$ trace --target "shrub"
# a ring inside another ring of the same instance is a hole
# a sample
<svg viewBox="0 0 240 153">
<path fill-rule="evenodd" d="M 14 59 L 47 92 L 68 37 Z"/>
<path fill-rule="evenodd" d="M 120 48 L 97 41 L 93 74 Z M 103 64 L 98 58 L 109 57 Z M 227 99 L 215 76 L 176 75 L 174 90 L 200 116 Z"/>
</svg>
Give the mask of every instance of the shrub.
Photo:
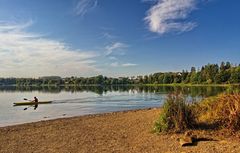
<svg viewBox="0 0 240 153">
<path fill-rule="evenodd" d="M 183 95 L 178 93 L 173 93 L 175 94 L 169 94 L 167 98 L 164 103 L 162 112 L 161 113 L 158 120 L 155 122 L 154 131 L 157 132 L 166 132 L 171 131 L 178 132 L 182 132 L 187 129 L 192 128 L 195 123 L 195 118 L 192 111 L 191 106 L 188 104 L 186 104 L 186 99 Z"/>
<path fill-rule="evenodd" d="M 195 104 L 193 108 L 194 114 L 196 114 L 196 118 L 197 122 L 203 123 L 201 122 L 204 122 L 210 124 L 216 123 L 215 122 L 213 118 L 213 113 L 214 115 L 213 111 L 214 107 L 212 106 L 216 105 L 217 97 L 215 96 L 213 97 L 211 97 L 204 99 L 200 102 Z"/>
<path fill-rule="evenodd" d="M 226 128 L 233 131 L 240 130 L 240 93 L 232 93 L 230 94 L 221 94 L 214 98 L 209 98 L 203 101 L 200 105 L 200 109 L 201 109 L 199 117 L 198 117 L 200 121 L 204 121 L 210 123 L 215 123 L 219 125 L 221 129 L 222 128 Z"/>
<path fill-rule="evenodd" d="M 174 94 L 169 94 L 163 105 L 163 109 L 158 119 L 155 123 L 154 130 L 156 132 L 182 132 L 188 129 L 202 125 L 207 125 L 208 127 L 212 125 L 220 129 L 226 129 L 230 132 L 235 131 L 240 131 L 240 93 L 235 93 L 221 94 L 217 96 L 213 97 L 207 98 L 198 103 L 190 104 L 186 103 L 186 98 L 181 94 Z"/>
</svg>

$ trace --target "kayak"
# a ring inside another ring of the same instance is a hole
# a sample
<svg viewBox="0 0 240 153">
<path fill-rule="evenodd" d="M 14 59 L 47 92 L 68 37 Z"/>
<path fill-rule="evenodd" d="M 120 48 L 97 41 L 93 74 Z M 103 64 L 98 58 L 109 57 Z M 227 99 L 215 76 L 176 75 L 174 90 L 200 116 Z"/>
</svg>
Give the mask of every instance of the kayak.
<svg viewBox="0 0 240 153">
<path fill-rule="evenodd" d="M 27 105 L 34 105 L 37 103 L 33 102 L 17 102 L 13 103 L 15 105 L 13 106 Z M 52 101 L 40 101 L 36 104 L 48 104 L 52 103 Z"/>
</svg>

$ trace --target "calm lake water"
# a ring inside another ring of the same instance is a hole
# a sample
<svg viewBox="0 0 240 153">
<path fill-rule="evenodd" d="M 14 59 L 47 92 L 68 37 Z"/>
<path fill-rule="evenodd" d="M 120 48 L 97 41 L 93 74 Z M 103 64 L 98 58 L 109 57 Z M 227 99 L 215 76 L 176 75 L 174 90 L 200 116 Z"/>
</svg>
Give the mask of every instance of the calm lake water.
<svg viewBox="0 0 240 153">
<path fill-rule="evenodd" d="M 39 88 L 27 87 L 28 88 L 20 87 L 0 87 L 0 127 L 5 126 L 37 121 L 58 118 L 83 115 L 118 111 L 158 107 L 162 105 L 166 97 L 170 92 L 179 91 L 185 94 L 188 98 L 199 99 L 230 90 L 226 87 L 176 87 L 164 86 L 156 87 L 136 86 L 138 87 L 130 86 L 118 86 L 110 87 L 85 86 L 83 87 L 43 87 Z M 28 106 L 13 106 L 13 102 L 17 102 L 24 101 L 23 98 L 31 99 L 35 96 L 38 97 L 40 101 L 53 100 L 53 104 L 39 105 L 35 111 L 33 107 L 26 108 L 28 110 L 23 110 Z"/>
</svg>

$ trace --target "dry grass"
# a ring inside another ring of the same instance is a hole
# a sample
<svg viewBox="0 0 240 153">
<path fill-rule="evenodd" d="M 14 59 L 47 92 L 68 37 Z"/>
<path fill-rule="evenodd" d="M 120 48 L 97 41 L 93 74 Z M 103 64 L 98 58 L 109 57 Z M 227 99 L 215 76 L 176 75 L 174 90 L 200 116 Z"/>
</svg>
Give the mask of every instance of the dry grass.
<svg viewBox="0 0 240 153">
<path fill-rule="evenodd" d="M 208 129 L 212 128 L 217 129 L 224 129 L 229 132 L 240 131 L 240 93 L 235 93 L 221 94 L 217 96 L 204 99 L 201 103 L 186 104 L 186 98 L 181 94 L 174 94 L 170 94 L 166 100 L 163 106 L 163 110 L 160 115 L 158 119 L 155 123 L 154 130 L 156 132 L 183 132 L 186 130 L 194 128 L 201 129 Z"/>
<path fill-rule="evenodd" d="M 230 94 L 221 94 L 216 97 L 206 99 L 196 107 L 196 112 L 199 114 L 198 117 L 199 122 L 205 122 L 213 124 L 214 123 L 220 126 L 218 127 L 220 128 L 224 128 L 228 129 L 232 131 L 236 131 L 240 130 L 240 93 L 232 93 Z"/>
</svg>

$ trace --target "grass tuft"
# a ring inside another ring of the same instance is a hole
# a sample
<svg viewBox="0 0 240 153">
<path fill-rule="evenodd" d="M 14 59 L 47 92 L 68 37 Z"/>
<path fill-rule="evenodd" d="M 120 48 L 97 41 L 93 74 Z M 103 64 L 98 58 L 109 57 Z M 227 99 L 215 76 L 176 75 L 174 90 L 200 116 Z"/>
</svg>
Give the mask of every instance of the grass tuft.
<svg viewBox="0 0 240 153">
<path fill-rule="evenodd" d="M 190 105 L 186 103 L 186 99 L 182 94 L 176 93 L 172 93 L 171 95 L 170 93 L 164 103 L 162 112 L 161 113 L 158 120 L 155 122 L 154 131 L 159 133 L 160 132 L 168 132 L 172 131 L 177 132 L 182 132 L 186 130 L 187 129 L 192 128 L 195 123 L 195 117 L 193 113 Z"/>
</svg>

